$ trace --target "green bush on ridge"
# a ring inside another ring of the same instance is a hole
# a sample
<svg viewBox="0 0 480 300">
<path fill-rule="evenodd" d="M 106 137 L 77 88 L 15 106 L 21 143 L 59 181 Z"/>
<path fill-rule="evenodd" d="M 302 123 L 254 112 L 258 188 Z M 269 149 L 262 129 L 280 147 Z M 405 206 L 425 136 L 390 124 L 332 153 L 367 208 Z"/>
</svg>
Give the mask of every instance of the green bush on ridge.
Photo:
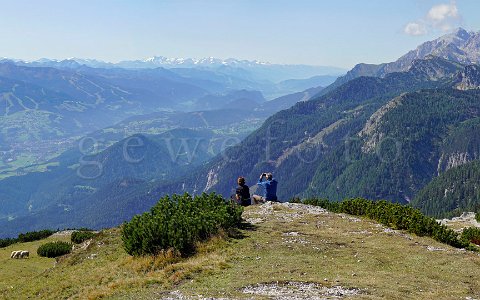
<svg viewBox="0 0 480 300">
<path fill-rule="evenodd" d="M 472 227 L 468 228 L 465 228 L 462 233 L 461 238 L 472 243 L 477 244 L 475 245 L 480 245 L 480 228 Z"/>
<path fill-rule="evenodd" d="M 196 242 L 203 241 L 216 234 L 221 230 L 227 230 L 240 224 L 243 208 L 233 203 L 227 202 L 221 195 L 203 193 L 203 194 L 192 198 L 189 194 L 165 196 L 148 212 L 134 217 L 130 222 L 124 223 L 122 230 L 122 238 L 126 252 L 131 255 L 137 256 L 146 255 L 155 255 L 161 251 L 172 248 L 185 256 L 194 252 Z"/>
<path fill-rule="evenodd" d="M 39 240 L 44 239 L 52 235 L 52 234 L 56 232 L 52 230 L 43 230 L 39 231 L 36 231 L 24 233 L 25 234 L 21 233 L 18 236 L 18 242 L 30 242 Z"/>
<path fill-rule="evenodd" d="M 92 231 L 88 231 L 81 230 L 77 231 L 74 231 L 71 235 L 71 241 L 76 244 L 78 244 L 82 243 L 87 240 L 93 238 L 96 234 Z"/>
<path fill-rule="evenodd" d="M 73 245 L 67 242 L 57 241 L 55 242 L 51 242 L 41 245 L 37 250 L 37 254 L 42 257 L 54 258 L 60 256 L 70 253 Z"/>
<path fill-rule="evenodd" d="M 354 199 L 348 199 L 341 202 L 333 202 L 323 199 L 307 199 L 302 203 L 319 206 L 336 213 L 345 213 L 358 216 L 364 216 L 395 229 L 404 230 L 419 236 L 429 236 L 440 242 L 459 248 L 466 248 L 470 250 L 476 249 L 470 245 L 470 240 L 464 238 L 460 238 L 458 233 L 444 225 L 439 224 L 435 219 L 424 215 L 418 210 L 414 208 L 396 203 L 392 203 L 384 200 L 380 201 L 373 201 L 360 198 Z"/>
<path fill-rule="evenodd" d="M 17 239 L 11 238 L 8 238 L 4 239 L 0 239 L 0 248 L 4 248 L 9 246 L 17 242 Z"/>
<path fill-rule="evenodd" d="M 30 242 L 44 239 L 50 236 L 57 231 L 49 230 L 42 230 L 40 231 L 35 231 L 23 233 L 20 233 L 17 238 L 10 238 L 0 239 L 0 248 L 4 248 L 16 243 L 19 243 Z"/>
</svg>

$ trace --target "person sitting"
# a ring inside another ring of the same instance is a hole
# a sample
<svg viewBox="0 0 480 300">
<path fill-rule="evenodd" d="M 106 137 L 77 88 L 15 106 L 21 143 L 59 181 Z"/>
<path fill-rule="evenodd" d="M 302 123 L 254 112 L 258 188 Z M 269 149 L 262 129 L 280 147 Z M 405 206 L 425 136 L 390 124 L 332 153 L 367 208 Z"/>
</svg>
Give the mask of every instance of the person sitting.
<svg viewBox="0 0 480 300">
<path fill-rule="evenodd" d="M 235 197 L 238 203 L 242 206 L 247 206 L 251 205 L 251 200 L 249 188 L 245 183 L 245 178 L 240 176 L 237 180 L 238 186 L 236 189 Z"/>
<path fill-rule="evenodd" d="M 263 196 L 255 195 L 254 194 L 253 199 L 256 203 L 268 201 L 278 201 L 276 194 L 277 190 L 277 182 L 273 177 L 272 173 L 262 173 L 257 184 L 263 187 Z"/>
</svg>

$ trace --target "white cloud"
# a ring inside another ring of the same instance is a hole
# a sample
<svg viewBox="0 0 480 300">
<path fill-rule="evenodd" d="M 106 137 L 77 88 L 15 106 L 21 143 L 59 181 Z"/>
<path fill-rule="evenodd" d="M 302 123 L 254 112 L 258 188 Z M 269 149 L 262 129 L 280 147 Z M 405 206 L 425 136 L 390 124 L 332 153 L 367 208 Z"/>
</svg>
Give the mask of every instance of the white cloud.
<svg viewBox="0 0 480 300">
<path fill-rule="evenodd" d="M 405 26 L 404 31 L 406 34 L 416 36 L 424 35 L 427 33 L 427 29 L 425 25 L 417 22 L 412 22 L 410 23 L 409 23 Z"/>
<path fill-rule="evenodd" d="M 459 16 L 458 9 L 455 3 L 450 3 L 452 4 L 441 4 L 433 6 L 429 11 L 426 18 L 434 22 L 441 22 L 446 20 L 449 18 L 458 18 Z"/>
<path fill-rule="evenodd" d="M 432 6 L 424 18 L 413 22 L 408 23 L 404 28 L 404 32 L 409 35 L 416 36 L 428 34 L 429 32 L 434 31 L 448 32 L 460 25 L 461 17 L 455 1 L 450 2 L 452 3 L 447 4 L 445 3 Z"/>
</svg>

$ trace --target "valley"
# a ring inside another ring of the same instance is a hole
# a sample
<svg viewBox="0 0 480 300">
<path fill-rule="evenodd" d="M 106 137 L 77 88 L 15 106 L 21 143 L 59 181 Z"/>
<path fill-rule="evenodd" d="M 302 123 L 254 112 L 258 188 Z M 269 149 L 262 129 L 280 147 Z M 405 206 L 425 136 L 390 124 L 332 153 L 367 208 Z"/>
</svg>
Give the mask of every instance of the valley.
<svg viewBox="0 0 480 300">
<path fill-rule="evenodd" d="M 208 68 L 183 67 L 122 69 L 112 65 L 99 68 L 70 61 L 58 62 L 44 61 L 33 64 L 21 62 L 2 62 L 0 75 L 36 85 L 26 93 L 15 95 L 16 99 L 32 98 L 28 93 L 51 93 L 58 104 L 37 100 L 38 110 L 23 110 L 10 105 L 9 112 L 3 118 L 3 138 L 0 196 L 3 208 L 0 214 L 5 237 L 19 230 L 85 226 L 96 228 L 111 227 L 143 211 L 163 195 L 188 192 L 194 194 L 213 191 L 229 197 L 238 174 L 245 176 L 249 185 L 264 169 L 273 172 L 281 185 L 278 196 L 285 202 L 293 198 L 325 197 L 336 201 L 358 196 L 413 205 L 436 217 L 451 217 L 465 210 L 477 210 L 480 200 L 473 191 L 466 199 L 449 200 L 450 207 L 436 208 L 425 195 L 432 195 L 433 181 L 438 176 L 476 160 L 480 151 L 475 127 L 480 115 L 477 70 L 471 61 L 450 58 L 445 47 L 450 43 L 468 43 L 479 34 L 458 30 L 433 42 L 426 42 L 417 48 L 418 58 L 408 54 L 394 63 L 376 67 L 381 73 L 354 75 L 358 66 L 326 88 L 314 87 L 269 100 L 263 96 L 269 94 L 267 70 L 274 72 L 279 66 L 267 65 L 261 72 L 249 65 L 240 76 L 224 70 L 215 62 Z M 309 79 L 277 81 L 277 87 L 295 89 L 325 80 L 321 75 Z M 82 109 L 74 109 L 64 99 L 66 95 L 80 97 Z M 130 208 L 112 213 L 109 205 Z M 253 79 L 261 74 L 265 77 L 259 86 Z M 21 84 L 15 83 L 14 92 L 22 93 Z M 57 216 L 54 222 L 45 222 L 52 214 Z M 12 104 L 11 97 L 4 96 L 4 102 Z M 143 159 L 129 162 L 132 155 Z M 164 97 L 169 88 L 171 96 Z"/>
</svg>

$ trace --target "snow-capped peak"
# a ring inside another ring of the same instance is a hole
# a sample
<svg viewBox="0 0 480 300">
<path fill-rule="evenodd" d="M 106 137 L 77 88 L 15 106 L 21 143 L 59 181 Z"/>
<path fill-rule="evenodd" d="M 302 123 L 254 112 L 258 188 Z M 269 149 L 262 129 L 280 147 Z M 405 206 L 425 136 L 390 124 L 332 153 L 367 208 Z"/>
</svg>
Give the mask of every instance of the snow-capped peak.
<svg viewBox="0 0 480 300">
<path fill-rule="evenodd" d="M 256 65 L 268 65 L 268 62 L 263 62 L 256 60 L 251 61 L 245 60 L 240 60 L 231 58 L 225 59 L 221 59 L 213 57 L 199 58 L 169 58 L 162 56 L 154 56 L 137 62 L 141 62 L 158 66 L 166 67 L 170 67 L 205 66 L 219 66 L 223 65 L 225 66 Z"/>
</svg>

